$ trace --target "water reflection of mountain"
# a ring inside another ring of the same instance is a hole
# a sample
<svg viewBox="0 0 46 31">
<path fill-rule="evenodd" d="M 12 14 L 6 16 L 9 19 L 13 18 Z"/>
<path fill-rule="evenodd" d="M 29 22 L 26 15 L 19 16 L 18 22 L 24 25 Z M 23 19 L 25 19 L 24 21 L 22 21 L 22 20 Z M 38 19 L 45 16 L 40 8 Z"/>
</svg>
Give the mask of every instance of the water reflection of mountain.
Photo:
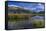
<svg viewBox="0 0 46 31">
<path fill-rule="evenodd" d="M 44 16 L 33 16 L 35 17 L 31 17 L 34 19 L 44 19 Z"/>
</svg>

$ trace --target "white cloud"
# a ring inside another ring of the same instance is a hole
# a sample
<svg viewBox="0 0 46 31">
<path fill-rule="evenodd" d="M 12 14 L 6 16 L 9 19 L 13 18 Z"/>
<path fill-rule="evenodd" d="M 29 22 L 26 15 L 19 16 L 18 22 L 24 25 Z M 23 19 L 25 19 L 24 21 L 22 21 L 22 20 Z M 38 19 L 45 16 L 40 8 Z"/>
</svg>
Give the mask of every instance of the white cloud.
<svg viewBox="0 0 46 31">
<path fill-rule="evenodd" d="M 8 7 L 18 7 L 20 6 L 14 5 L 8 5 Z"/>
<path fill-rule="evenodd" d="M 36 7 L 39 8 L 44 9 L 44 5 L 43 5 L 39 3 L 38 5 L 40 5 Z"/>
</svg>

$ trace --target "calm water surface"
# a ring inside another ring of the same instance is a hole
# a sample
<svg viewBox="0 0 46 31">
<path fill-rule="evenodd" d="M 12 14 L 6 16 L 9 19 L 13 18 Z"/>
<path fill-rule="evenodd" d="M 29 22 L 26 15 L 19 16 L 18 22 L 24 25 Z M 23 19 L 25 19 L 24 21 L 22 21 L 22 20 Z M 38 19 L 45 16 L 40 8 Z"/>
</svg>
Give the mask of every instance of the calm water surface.
<svg viewBox="0 0 46 31">
<path fill-rule="evenodd" d="M 44 21 L 44 16 L 33 16 L 32 19 L 28 20 L 20 21 L 8 21 L 8 29 L 17 29 L 28 28 L 33 28 L 32 23 L 32 21 L 36 20 L 37 21 Z"/>
</svg>

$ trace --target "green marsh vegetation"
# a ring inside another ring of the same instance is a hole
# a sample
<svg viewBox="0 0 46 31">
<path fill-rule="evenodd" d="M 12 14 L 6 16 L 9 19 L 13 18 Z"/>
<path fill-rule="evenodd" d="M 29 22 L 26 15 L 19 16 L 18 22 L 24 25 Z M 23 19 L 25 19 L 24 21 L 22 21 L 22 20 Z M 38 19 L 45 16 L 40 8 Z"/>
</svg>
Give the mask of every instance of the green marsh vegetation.
<svg viewBox="0 0 46 31">
<path fill-rule="evenodd" d="M 15 21 L 23 20 L 27 20 L 30 19 L 26 16 L 22 16 L 16 15 L 14 16 L 8 16 L 8 20 Z"/>
</svg>

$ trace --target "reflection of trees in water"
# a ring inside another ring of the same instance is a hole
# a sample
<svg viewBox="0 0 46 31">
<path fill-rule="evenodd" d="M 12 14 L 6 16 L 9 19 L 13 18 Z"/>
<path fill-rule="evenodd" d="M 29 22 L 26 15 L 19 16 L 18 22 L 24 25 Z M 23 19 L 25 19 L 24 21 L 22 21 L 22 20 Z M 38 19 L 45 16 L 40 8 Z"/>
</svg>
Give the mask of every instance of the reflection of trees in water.
<svg viewBox="0 0 46 31">
<path fill-rule="evenodd" d="M 24 17 L 23 18 L 21 18 L 21 15 L 20 18 L 18 17 L 18 19 L 17 19 L 17 16 L 15 17 L 16 21 L 13 20 L 11 20 L 12 22 L 11 24 L 14 24 L 13 27 L 20 28 L 21 27 L 22 28 L 23 27 L 24 28 L 24 27 L 28 27 L 28 28 L 32 27 L 32 26 L 30 26 L 31 25 L 31 19 L 30 19 L 30 21 L 28 19 L 25 20 Z M 32 24 L 34 28 L 40 28 L 40 27 L 44 27 L 44 21 L 42 21 L 41 19 L 40 20 L 39 19 L 35 19 L 35 21 L 34 20 L 32 20 L 33 21 L 33 24 Z M 28 18 L 27 16 L 26 18 Z M 34 19 L 34 18 L 31 18 Z M 38 17 L 37 17 L 38 18 Z M 40 18 L 40 17 L 39 18 Z M 24 19 L 24 20 L 23 20 Z M 13 21 L 14 21 L 14 22 Z M 16 22 L 16 23 L 15 22 Z M 14 23 L 15 23 L 15 24 Z M 15 25 L 16 24 L 16 25 Z M 24 25 L 25 25 L 25 26 Z M 29 25 L 29 26 L 28 25 Z M 24 26 L 24 27 L 23 27 Z"/>
<path fill-rule="evenodd" d="M 37 19 L 35 21 L 34 20 L 31 21 L 31 19 L 30 20 L 27 19 L 27 20 L 21 20 L 21 16 L 20 16 L 20 19 L 17 19 L 16 21 L 13 21 L 13 20 L 12 21 L 9 21 L 9 26 L 12 27 L 14 29 L 14 28 L 19 29 L 19 28 L 40 28 L 40 27 L 44 27 L 44 21 L 39 20 L 39 19 L 37 20 Z M 22 17 L 25 18 L 25 17 Z M 15 18 L 17 17 L 17 16 Z M 32 18 L 32 19 L 34 19 Z M 32 26 L 32 25 L 34 25 Z M 27 16 L 26 16 L 27 17 Z M 19 18 L 19 17 L 18 17 Z M 39 21 L 38 20 L 39 20 Z M 33 21 L 33 22 L 32 21 Z"/>
<path fill-rule="evenodd" d="M 11 21 L 8 22 L 9 23 L 9 27 L 11 29 L 13 28 L 14 29 L 15 28 L 15 29 L 22 28 L 24 29 L 24 28 L 32 28 L 31 20 L 29 21 L 29 19 L 28 16 L 16 16 L 14 17 L 15 20 L 13 20 L 11 19 Z M 14 18 L 12 17 L 12 18 Z M 11 28 L 11 27 L 13 27 Z M 15 20 L 16 20 L 16 21 Z"/>
</svg>

